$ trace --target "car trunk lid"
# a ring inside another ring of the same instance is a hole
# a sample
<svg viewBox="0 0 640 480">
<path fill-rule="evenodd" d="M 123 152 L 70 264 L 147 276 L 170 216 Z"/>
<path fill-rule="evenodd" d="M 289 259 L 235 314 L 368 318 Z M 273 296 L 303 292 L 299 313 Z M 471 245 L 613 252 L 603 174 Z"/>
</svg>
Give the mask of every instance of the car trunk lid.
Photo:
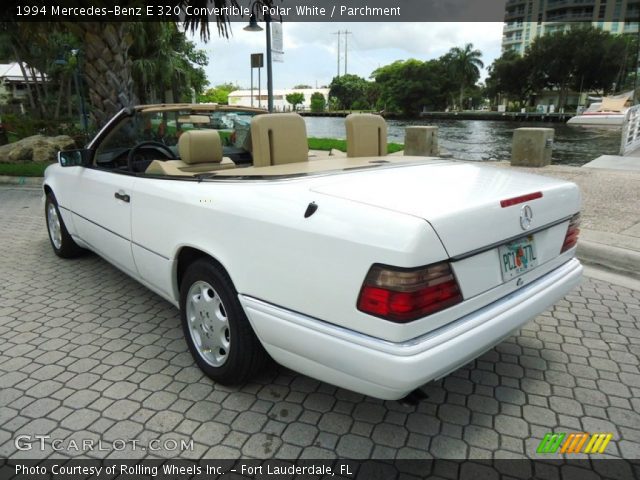
<svg viewBox="0 0 640 480">
<path fill-rule="evenodd" d="M 399 212 L 421 218 L 430 223 L 440 238 L 450 257 L 459 257 L 484 248 L 502 243 L 569 218 L 579 210 L 580 195 L 576 185 L 569 182 L 497 167 L 451 162 L 440 162 L 432 164 L 405 165 L 358 172 L 357 179 L 349 175 L 319 180 L 311 187 L 312 191 Z M 529 206 L 530 211 L 523 213 L 524 206 Z"/>
</svg>

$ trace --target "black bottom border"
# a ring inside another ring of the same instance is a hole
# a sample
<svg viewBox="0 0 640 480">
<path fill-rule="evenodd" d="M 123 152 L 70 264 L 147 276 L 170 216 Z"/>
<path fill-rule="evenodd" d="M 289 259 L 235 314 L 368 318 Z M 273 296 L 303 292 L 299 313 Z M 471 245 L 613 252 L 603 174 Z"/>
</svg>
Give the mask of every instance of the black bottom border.
<svg viewBox="0 0 640 480">
<path fill-rule="evenodd" d="M 0 459 L 0 480 L 38 480 L 42 479 L 73 480 L 80 479 L 107 480 L 119 478 L 164 480 L 203 479 L 271 479 L 275 480 L 360 479 L 408 480 L 429 478 L 495 480 L 509 479 L 572 480 L 630 480 L 640 478 L 640 460 L 610 459 L 554 459 L 436 460 L 325 460 L 321 459 L 279 460 L 193 460 L 173 459 L 161 460 L 73 459 L 62 458 L 58 459 Z"/>
</svg>

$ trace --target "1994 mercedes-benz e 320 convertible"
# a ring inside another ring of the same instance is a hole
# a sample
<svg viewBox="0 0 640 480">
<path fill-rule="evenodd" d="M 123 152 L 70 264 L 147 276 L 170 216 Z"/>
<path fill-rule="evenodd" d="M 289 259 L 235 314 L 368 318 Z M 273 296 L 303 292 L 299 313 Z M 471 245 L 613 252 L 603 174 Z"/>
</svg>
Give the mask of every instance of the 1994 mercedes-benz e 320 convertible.
<svg viewBox="0 0 640 480">
<path fill-rule="evenodd" d="M 206 105 L 148 105 L 120 111 L 83 150 L 60 152 L 58 163 L 45 170 L 46 219 L 52 247 L 57 255 L 70 258 L 88 248 L 180 308 L 185 338 L 196 362 L 214 381 L 228 384 L 246 381 L 270 356 L 282 365 L 315 378 L 381 399 L 398 399 L 431 380 L 442 377 L 485 352 L 570 291 L 580 280 L 582 268 L 575 256 L 581 195 L 573 183 L 481 165 L 422 157 L 366 155 L 340 158 L 309 158 L 304 120 L 296 114 L 266 114 L 258 110 Z"/>
</svg>

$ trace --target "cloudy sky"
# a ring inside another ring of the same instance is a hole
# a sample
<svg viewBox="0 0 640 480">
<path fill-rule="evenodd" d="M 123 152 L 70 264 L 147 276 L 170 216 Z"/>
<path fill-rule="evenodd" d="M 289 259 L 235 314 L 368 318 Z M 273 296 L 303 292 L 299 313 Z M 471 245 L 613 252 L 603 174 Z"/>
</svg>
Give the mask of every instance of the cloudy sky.
<svg viewBox="0 0 640 480">
<path fill-rule="evenodd" d="M 483 61 L 487 67 L 500 55 L 503 22 L 427 23 L 328 23 L 291 22 L 283 24 L 284 48 L 284 63 L 273 63 L 274 88 L 290 88 L 297 84 L 328 85 L 337 72 L 337 36 L 334 32 L 347 30 L 353 32 L 348 37 L 348 72 L 368 78 L 373 70 L 394 61 L 412 58 L 423 60 L 436 58 L 447 52 L 450 48 L 471 43 L 483 52 Z M 233 23 L 229 39 L 219 37 L 213 27 L 211 41 L 204 43 L 197 40 L 198 45 L 208 53 L 209 61 L 206 71 L 211 86 L 230 81 L 248 89 L 250 82 L 250 53 L 265 52 L 265 32 L 243 32 L 244 23 Z M 262 83 L 266 87 L 266 69 L 262 70 Z M 341 56 L 344 57 L 344 36 L 341 37 Z M 344 63 L 341 62 L 341 75 L 344 71 Z"/>
</svg>

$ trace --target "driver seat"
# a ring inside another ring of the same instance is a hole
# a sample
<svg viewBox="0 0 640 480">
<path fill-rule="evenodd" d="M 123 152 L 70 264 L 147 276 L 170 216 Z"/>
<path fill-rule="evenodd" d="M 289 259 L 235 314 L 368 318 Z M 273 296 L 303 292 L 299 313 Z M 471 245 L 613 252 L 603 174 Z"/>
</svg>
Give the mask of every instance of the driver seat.
<svg viewBox="0 0 640 480">
<path fill-rule="evenodd" d="M 186 176 L 206 172 L 224 169 L 235 168 L 235 163 L 230 159 L 223 156 L 223 149 L 219 133 L 215 130 L 205 129 L 201 130 L 189 130 L 181 133 L 178 143 L 178 149 L 181 159 L 164 161 L 154 160 L 145 171 L 145 174 Z"/>
</svg>

